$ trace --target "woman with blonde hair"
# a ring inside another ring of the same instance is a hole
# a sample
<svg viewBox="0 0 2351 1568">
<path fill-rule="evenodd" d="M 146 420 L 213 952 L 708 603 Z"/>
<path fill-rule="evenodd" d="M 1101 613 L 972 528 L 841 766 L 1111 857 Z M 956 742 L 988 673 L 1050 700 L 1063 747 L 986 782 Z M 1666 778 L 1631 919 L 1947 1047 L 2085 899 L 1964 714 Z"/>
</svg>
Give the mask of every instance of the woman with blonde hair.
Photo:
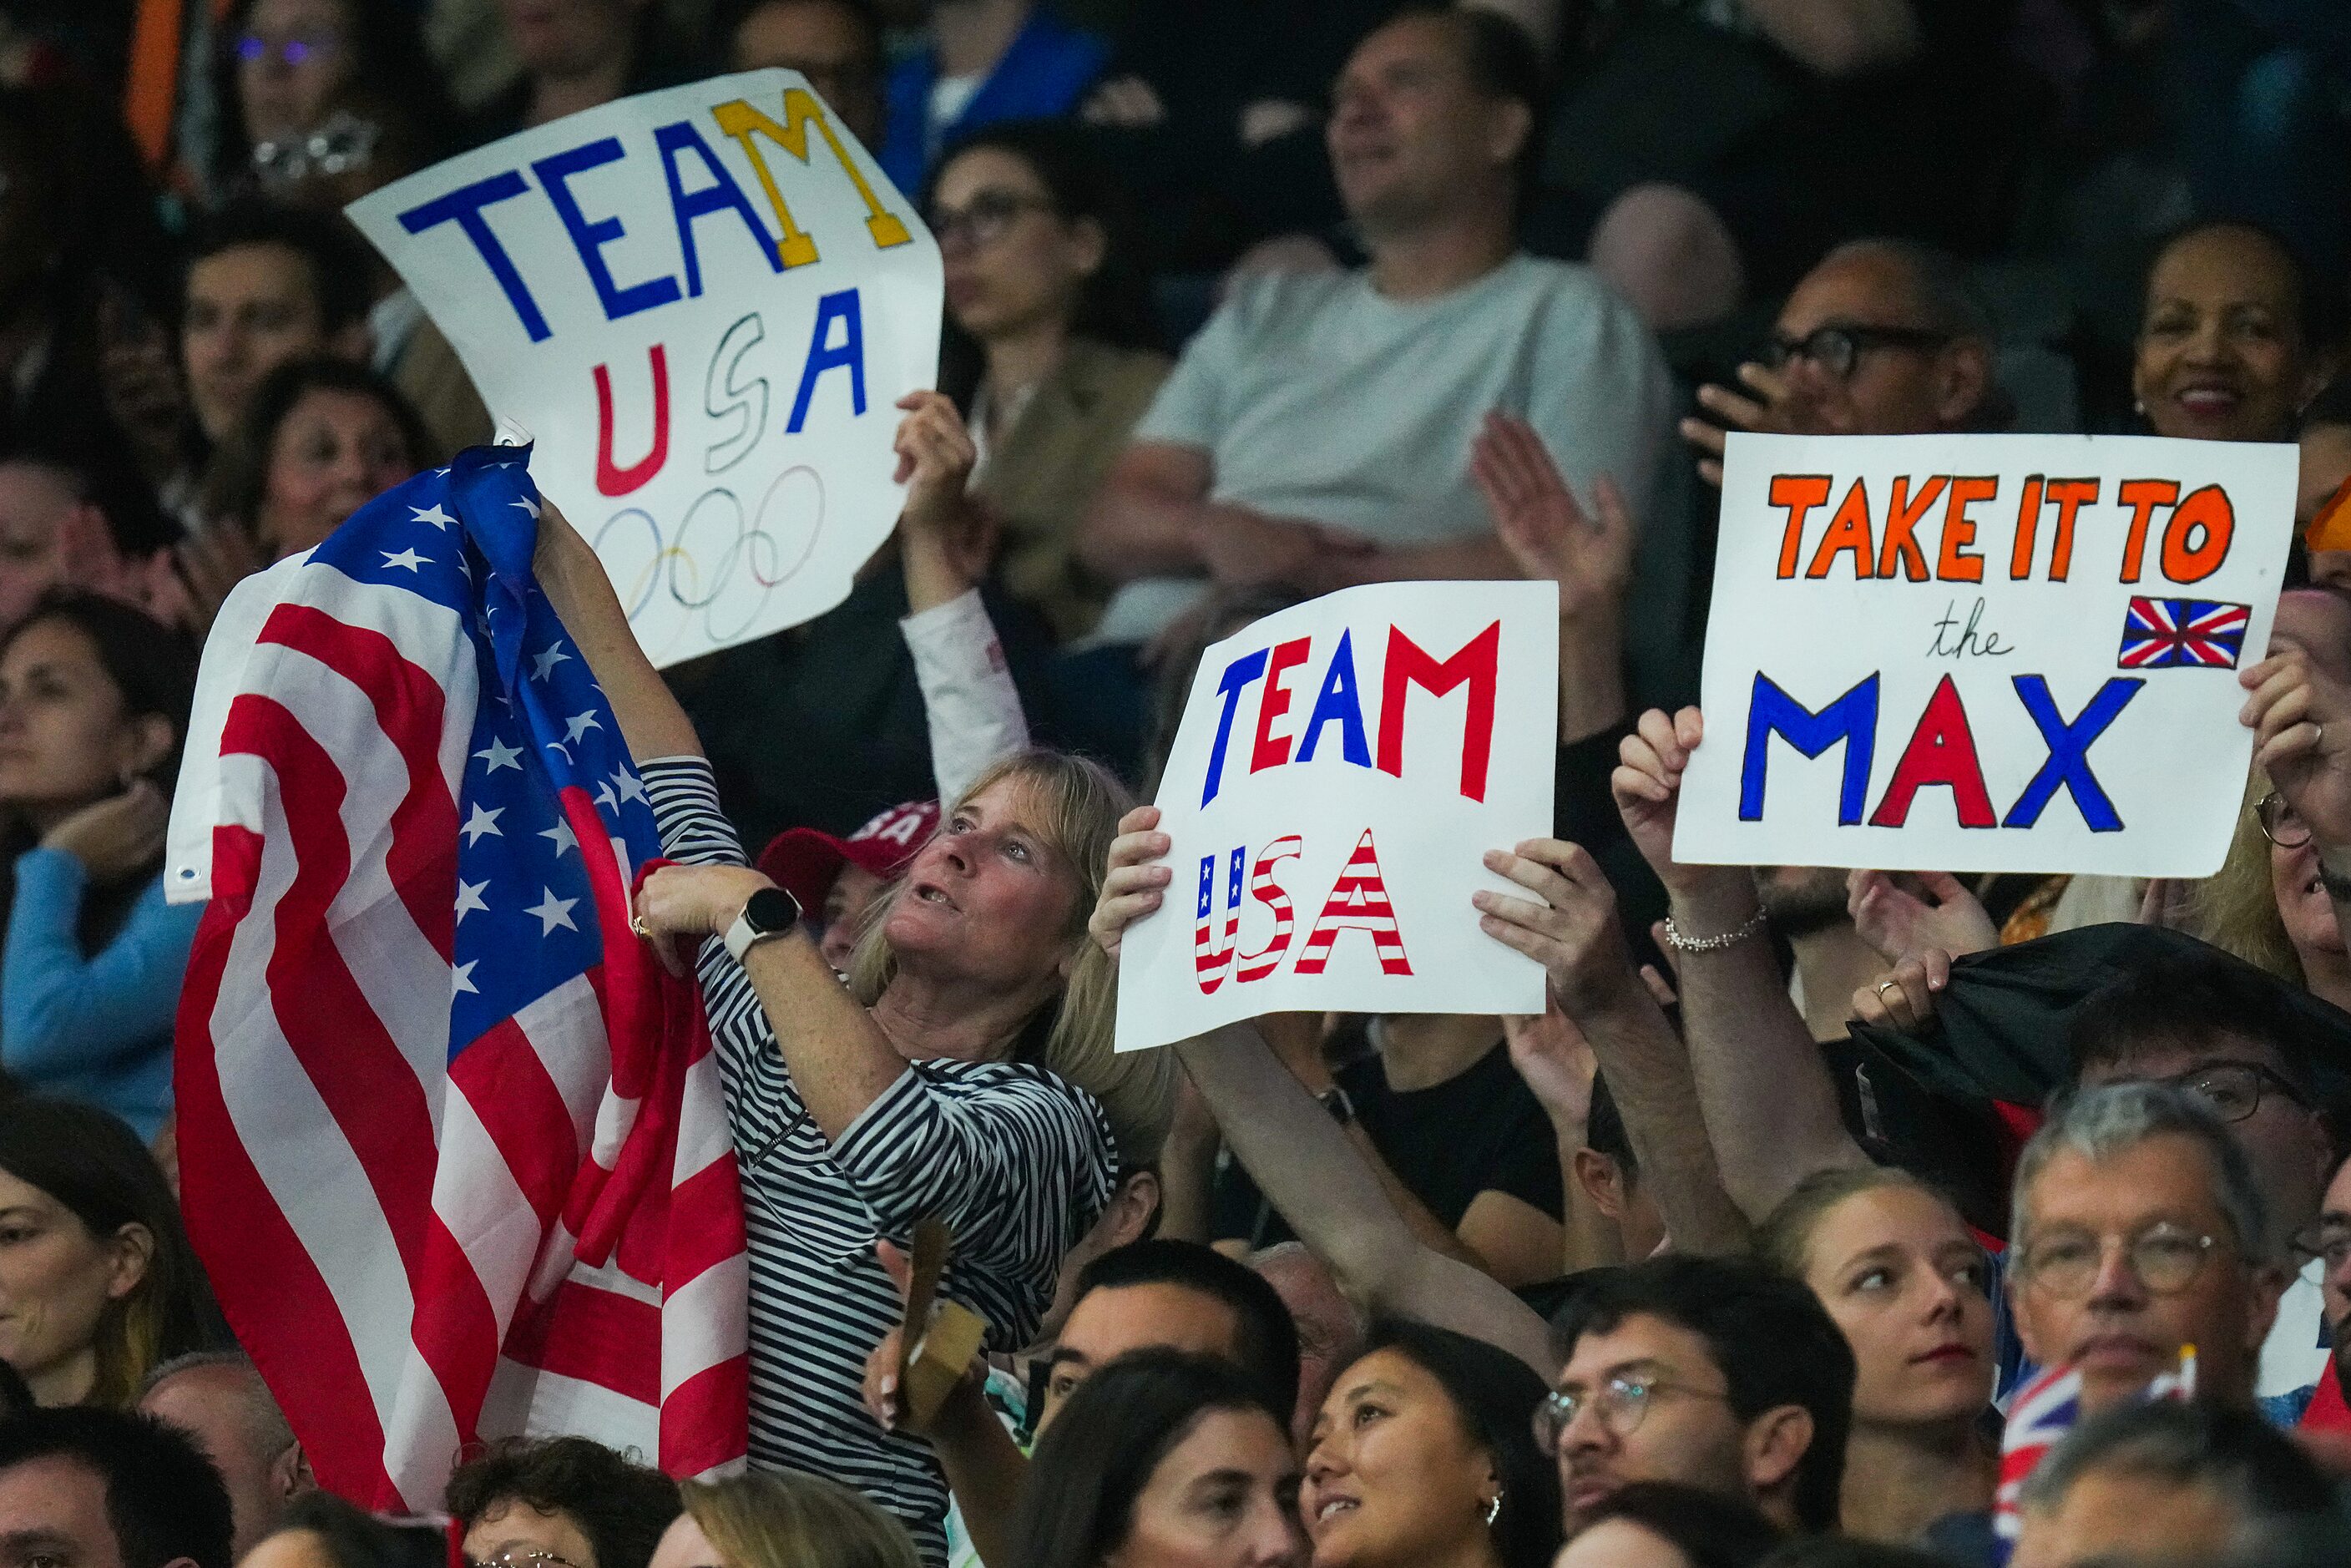
<svg viewBox="0 0 2351 1568">
<path fill-rule="evenodd" d="M 800 1469 L 852 1483 L 899 1517 L 935 1557 L 945 1557 L 946 1479 L 926 1443 L 875 1423 L 860 1398 L 866 1352 L 897 1326 L 904 1303 L 876 1249 L 883 1240 L 904 1247 L 920 1220 L 943 1220 L 954 1239 L 942 1292 L 979 1314 L 991 1350 L 1016 1351 L 1033 1341 L 1064 1258 L 1104 1211 L 1123 1164 L 1148 1163 L 1171 1115 L 1173 1062 L 1163 1054 L 1113 1056 L 1109 964 L 1085 936 L 1126 791 L 1097 764 L 1028 750 L 988 766 L 943 812 L 938 830 L 870 912 L 847 988 L 805 932 L 796 899 L 748 865 L 692 725 L 639 647 L 601 565 L 551 506 L 543 511 L 536 567 L 538 582 L 612 704 L 671 860 L 638 890 L 634 927 L 674 968 L 695 966 L 725 1084 L 745 1199 L 750 1260 L 750 1458 L 757 1468 Z M 959 501 L 969 449 L 943 403 L 928 402 L 906 420 L 898 436 L 910 516 Z"/>
<path fill-rule="evenodd" d="M 2321 879 L 2317 851 L 2310 830 L 2257 766 L 2250 776 L 2245 803 L 2220 872 L 2192 887 L 2189 907 L 2193 931 L 2208 942 L 2340 1007 L 2351 1008 L 2351 956 Z"/>
<path fill-rule="evenodd" d="M 650 1568 L 920 1568 L 921 1561 L 903 1525 L 859 1493 L 838 1483 L 805 1473 L 749 1474 L 711 1483 L 686 1483 L 680 1489 L 684 1510 L 654 1552 Z"/>
</svg>

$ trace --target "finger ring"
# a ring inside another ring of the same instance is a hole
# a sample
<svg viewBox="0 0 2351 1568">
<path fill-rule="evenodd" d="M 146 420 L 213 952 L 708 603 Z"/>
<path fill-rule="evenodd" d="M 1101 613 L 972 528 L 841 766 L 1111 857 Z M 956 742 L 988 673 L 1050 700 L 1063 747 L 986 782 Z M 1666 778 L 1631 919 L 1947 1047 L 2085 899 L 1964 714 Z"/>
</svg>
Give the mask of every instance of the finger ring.
<svg viewBox="0 0 2351 1568">
<path fill-rule="evenodd" d="M 1889 978 L 1879 983 L 1875 988 L 1876 994 L 1882 998 L 1889 989 L 1898 988 L 1897 983 Z"/>
<path fill-rule="evenodd" d="M 632 915 L 630 922 L 631 928 L 640 938 L 649 941 L 653 940 L 654 935 L 642 915 Z"/>
</svg>

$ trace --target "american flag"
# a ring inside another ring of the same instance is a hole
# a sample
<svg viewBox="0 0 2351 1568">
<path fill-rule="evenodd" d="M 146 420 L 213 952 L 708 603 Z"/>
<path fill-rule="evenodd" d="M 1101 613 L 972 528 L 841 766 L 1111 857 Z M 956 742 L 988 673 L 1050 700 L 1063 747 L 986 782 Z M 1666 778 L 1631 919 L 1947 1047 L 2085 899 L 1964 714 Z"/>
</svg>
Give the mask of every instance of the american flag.
<svg viewBox="0 0 2351 1568">
<path fill-rule="evenodd" d="M 747 1452 L 747 1253 L 737 1174 L 718 1073 L 692 983 L 669 978 L 629 930 L 629 892 L 659 844 L 652 811 L 607 702 L 529 573 L 539 506 L 525 448 L 479 448 L 371 502 L 307 559 L 269 573 L 257 642 L 214 636 L 198 703 L 223 706 L 206 914 L 194 945 L 178 1021 L 177 1095 L 184 1204 L 190 1230 L 232 1325 L 283 1406 L 324 1487 L 380 1509 L 434 1507 L 455 1460 L 476 1441 L 519 1434 L 583 1434 L 691 1476 L 737 1465 Z M 171 882 L 201 883 L 202 870 L 174 863 Z"/>
<path fill-rule="evenodd" d="M 2130 599 L 2122 636 L 2118 665 L 2123 668 L 2156 668 L 2179 666 L 2237 667 L 2249 623 L 2250 606 L 2189 599 L 2162 599 L 2135 596 Z"/>
<path fill-rule="evenodd" d="M 2009 1407 L 2003 1433 L 1992 1520 L 1999 1562 L 2005 1563 L 2022 1531 L 2021 1499 L 2026 1481 L 2048 1453 L 2066 1437 L 2080 1420 L 2084 1375 L 2078 1368 L 2060 1365 L 2042 1372 L 2019 1387 Z M 2197 1381 L 2195 1347 L 2183 1345 L 2178 1368 L 2155 1376 L 2138 1396 L 2142 1400 L 2193 1398 Z"/>
</svg>

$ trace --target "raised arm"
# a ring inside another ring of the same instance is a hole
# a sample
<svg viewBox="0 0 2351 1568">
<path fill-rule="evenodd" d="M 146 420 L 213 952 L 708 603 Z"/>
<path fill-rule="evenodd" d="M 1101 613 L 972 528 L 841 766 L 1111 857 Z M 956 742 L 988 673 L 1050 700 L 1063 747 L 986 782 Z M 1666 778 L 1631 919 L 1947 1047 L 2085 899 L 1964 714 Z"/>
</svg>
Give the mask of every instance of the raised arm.
<svg viewBox="0 0 2351 1568">
<path fill-rule="evenodd" d="M 611 706 L 631 754 L 639 762 L 668 757 L 704 756 L 703 748 L 690 720 L 639 643 L 604 569 L 591 549 L 550 500 L 542 505 L 532 570 L 540 589 L 556 612 Z"/>
<path fill-rule="evenodd" d="M 1670 852 L 1682 774 L 1703 735 L 1702 717 L 1694 706 L 1671 716 L 1651 709 L 1625 742 L 1612 786 L 1628 831 L 1667 890 L 1677 948 L 1682 1023 L 1708 1138 L 1727 1192 L 1749 1219 L 1760 1222 L 1804 1176 L 1819 1169 L 1867 1164 L 1867 1157 L 1844 1127 L 1834 1083 L 1809 1030 L 1790 998 L 1762 933 L 1761 900 L 1747 868 L 1678 864 Z"/>
<path fill-rule="evenodd" d="M 2351 690 L 2322 673 L 2304 650 L 2288 645 L 2240 674 L 2250 694 L 2240 718 L 2255 731 L 2255 763 L 2269 775 L 2295 813 L 2309 826 L 2319 857 L 2323 882 L 2347 944 L 2351 942 Z"/>
</svg>

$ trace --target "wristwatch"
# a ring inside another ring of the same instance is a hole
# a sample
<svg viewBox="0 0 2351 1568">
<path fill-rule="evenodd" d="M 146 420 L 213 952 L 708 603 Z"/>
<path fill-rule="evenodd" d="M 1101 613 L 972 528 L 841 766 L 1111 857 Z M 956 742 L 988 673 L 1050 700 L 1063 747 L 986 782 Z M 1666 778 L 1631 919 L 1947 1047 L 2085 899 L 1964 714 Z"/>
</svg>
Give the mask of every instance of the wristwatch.
<svg viewBox="0 0 2351 1568">
<path fill-rule="evenodd" d="M 723 939 L 729 955 L 739 964 L 754 945 L 788 934 L 799 925 L 802 914 L 801 904 L 790 892 L 772 885 L 753 893 Z"/>
</svg>

